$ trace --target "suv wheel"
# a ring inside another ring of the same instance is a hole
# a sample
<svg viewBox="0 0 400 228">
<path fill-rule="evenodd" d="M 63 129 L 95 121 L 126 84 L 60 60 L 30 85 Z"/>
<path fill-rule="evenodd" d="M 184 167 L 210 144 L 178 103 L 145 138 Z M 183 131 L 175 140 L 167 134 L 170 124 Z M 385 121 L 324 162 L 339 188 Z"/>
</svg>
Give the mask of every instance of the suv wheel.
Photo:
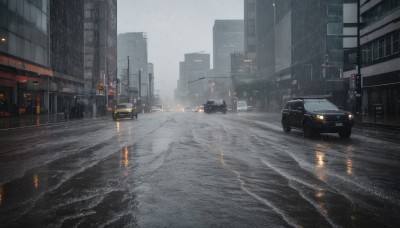
<svg viewBox="0 0 400 228">
<path fill-rule="evenodd" d="M 341 139 L 342 138 L 349 138 L 351 135 L 351 128 L 347 128 L 349 129 L 346 129 L 338 133 Z"/>
<path fill-rule="evenodd" d="M 286 133 L 290 133 L 291 129 L 288 125 L 286 119 L 282 119 L 282 123 L 283 131 Z"/>
<path fill-rule="evenodd" d="M 314 132 L 310 124 L 306 122 L 306 123 L 303 124 L 303 136 L 306 138 L 312 138 L 314 136 Z"/>
</svg>

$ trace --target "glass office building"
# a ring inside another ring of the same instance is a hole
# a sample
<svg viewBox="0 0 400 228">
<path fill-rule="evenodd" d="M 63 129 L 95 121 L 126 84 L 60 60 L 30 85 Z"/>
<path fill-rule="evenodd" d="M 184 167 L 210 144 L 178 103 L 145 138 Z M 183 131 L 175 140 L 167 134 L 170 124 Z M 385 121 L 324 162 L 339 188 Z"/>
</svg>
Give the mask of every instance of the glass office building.
<svg viewBox="0 0 400 228">
<path fill-rule="evenodd" d="M 49 4 L 48 0 L 10 0 L 6 1 L 0 1 L 0 35 L 2 39 L 2 44 L 0 47 L 0 51 L 29 61 L 44 66 L 49 66 L 49 15 Z"/>
<path fill-rule="evenodd" d="M 43 112 L 48 108 L 48 95 L 47 79 L 52 76 L 52 72 L 49 67 L 49 0 L 0 0 L 0 101 L 1 103 L 0 112 L 11 114 L 18 114 L 18 112 L 38 113 Z"/>
</svg>

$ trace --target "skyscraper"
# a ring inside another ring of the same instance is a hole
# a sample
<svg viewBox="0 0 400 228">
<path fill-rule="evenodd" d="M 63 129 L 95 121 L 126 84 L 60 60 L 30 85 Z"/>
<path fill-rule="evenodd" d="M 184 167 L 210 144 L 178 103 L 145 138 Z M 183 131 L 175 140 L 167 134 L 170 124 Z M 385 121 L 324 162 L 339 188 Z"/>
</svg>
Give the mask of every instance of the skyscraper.
<svg viewBox="0 0 400 228">
<path fill-rule="evenodd" d="M 244 24 L 243 20 L 216 20 L 214 24 L 213 31 L 213 67 L 216 78 L 220 78 L 216 80 L 219 87 L 219 91 L 223 94 L 223 98 L 227 98 L 229 92 L 232 88 L 231 79 L 231 54 L 235 52 L 244 52 Z"/>
<path fill-rule="evenodd" d="M 142 32 L 132 32 L 128 33 L 118 34 L 118 67 L 119 75 L 123 84 L 126 88 L 125 94 L 129 97 L 129 101 L 132 101 L 132 98 L 136 99 L 147 96 L 146 92 L 146 88 L 149 82 L 148 75 L 148 61 L 147 38 L 147 34 Z M 139 89 L 139 73 L 140 75 L 141 86 Z M 141 93 L 139 97 L 139 90 L 141 90 Z M 127 75 L 129 69 L 129 77 Z"/>
<path fill-rule="evenodd" d="M 88 108 L 93 110 L 94 115 L 96 112 L 96 108 L 107 104 L 109 96 L 111 78 L 116 77 L 117 72 L 117 4 L 117 0 L 108 1 L 96 0 L 84 0 L 84 76 L 85 86 L 84 93 L 85 99 L 88 99 Z M 100 91 L 99 89 L 99 84 L 104 84 L 104 90 Z"/>
</svg>

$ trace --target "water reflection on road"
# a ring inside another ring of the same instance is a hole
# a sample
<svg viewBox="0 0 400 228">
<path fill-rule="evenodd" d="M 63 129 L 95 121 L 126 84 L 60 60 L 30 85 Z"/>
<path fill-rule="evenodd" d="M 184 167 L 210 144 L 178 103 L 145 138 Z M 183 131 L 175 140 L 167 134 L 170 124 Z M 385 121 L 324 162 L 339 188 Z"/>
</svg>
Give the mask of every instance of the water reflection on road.
<svg viewBox="0 0 400 228">
<path fill-rule="evenodd" d="M 376 139 L 369 142 L 355 133 L 350 140 L 342 140 L 337 136 L 326 136 L 322 139 L 305 140 L 300 132 L 282 133 L 279 120 L 269 119 L 261 121 L 265 117 L 257 114 L 225 115 L 209 115 L 194 113 L 155 113 L 141 116 L 139 120 L 100 121 L 73 127 L 67 126 L 43 128 L 38 135 L 33 131 L 20 132 L 17 137 L 1 135 L 15 144 L 7 144 L 8 150 L 0 154 L 0 167 L 5 176 L 0 176 L 0 224 L 15 226 L 103 226 L 182 227 L 235 226 L 239 227 L 336 226 L 381 226 L 400 225 L 395 213 L 400 210 L 396 178 L 399 173 L 399 158 L 392 155 L 400 149 L 399 144 Z M 385 144 L 384 152 L 378 147 Z"/>
</svg>

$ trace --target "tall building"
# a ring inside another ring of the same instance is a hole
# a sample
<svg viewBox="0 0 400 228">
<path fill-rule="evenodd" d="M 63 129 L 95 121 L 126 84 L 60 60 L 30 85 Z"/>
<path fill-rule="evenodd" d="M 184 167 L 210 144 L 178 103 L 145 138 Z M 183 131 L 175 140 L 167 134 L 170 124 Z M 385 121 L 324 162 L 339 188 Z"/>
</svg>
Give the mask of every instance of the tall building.
<svg viewBox="0 0 400 228">
<path fill-rule="evenodd" d="M 32 114 L 35 113 L 46 113 L 50 110 L 49 103 L 49 89 L 48 85 L 49 81 L 53 76 L 53 72 L 50 67 L 49 57 L 50 49 L 50 36 L 49 21 L 50 9 L 48 0 L 38 1 L 21 1 L 8 0 L 0 2 L 0 111 L 1 115 L 21 114 L 24 112 Z"/>
<path fill-rule="evenodd" d="M 384 122 L 391 123 L 395 122 L 400 124 L 400 37 L 400 1 L 396 0 L 386 0 L 368 1 L 362 0 L 360 9 L 361 21 L 360 34 L 361 56 L 362 61 L 360 69 L 362 80 L 362 98 L 361 100 L 362 108 L 361 112 L 365 114 L 369 121 L 374 121 L 374 109 L 378 106 L 383 106 Z"/>
<path fill-rule="evenodd" d="M 209 94 L 207 94 L 207 79 L 210 69 L 210 54 L 204 53 L 186 53 L 184 59 L 185 57 L 185 62 L 180 62 L 180 77 L 178 81 L 178 85 L 177 94 L 179 102 L 189 105 L 196 106 L 202 104 Z"/>
<path fill-rule="evenodd" d="M 180 104 L 185 104 L 188 93 L 188 80 L 185 67 L 185 62 L 180 62 L 179 65 L 179 78 L 177 82 L 177 88 L 175 93 L 174 96 L 175 103 Z"/>
<path fill-rule="evenodd" d="M 95 115 L 98 108 L 107 104 L 109 100 L 114 98 L 114 93 L 109 93 L 112 89 L 111 84 L 113 78 L 116 78 L 117 70 L 117 0 L 106 1 L 98 0 L 85 0 L 84 3 L 84 78 L 85 85 L 84 92 L 84 97 L 87 109 Z M 100 90 L 100 84 L 102 84 L 104 89 Z"/>
<path fill-rule="evenodd" d="M 75 102 L 74 97 L 84 94 L 84 22 L 83 13 L 78 13 L 71 17 L 71 12 L 83 12 L 84 2 L 79 0 L 64 1 L 62 0 L 52 0 L 50 6 L 50 57 L 50 64 L 54 74 L 50 81 L 50 99 L 51 113 L 56 113 L 63 112 L 71 109 Z"/>
<path fill-rule="evenodd" d="M 256 37 L 256 0 L 244 0 L 244 51 L 246 55 L 246 59 L 253 60 L 251 61 L 256 61 L 256 44 L 257 46 Z"/>
<path fill-rule="evenodd" d="M 273 80 L 275 65 L 275 57 L 274 50 L 275 52 L 274 43 L 274 13 L 273 0 L 265 0 L 267 1 L 256 0 L 256 38 L 257 74 L 258 77 Z"/>
<path fill-rule="evenodd" d="M 125 94 L 128 98 L 129 101 L 139 100 L 139 97 L 144 99 L 147 97 L 146 90 L 147 85 L 149 80 L 148 71 L 148 61 L 147 38 L 147 34 L 142 32 L 132 32 L 128 33 L 118 34 L 118 67 L 119 75 L 123 84 L 126 88 L 125 90 Z M 139 80 L 140 78 L 141 87 L 139 88 Z M 141 94 L 139 95 L 139 90 Z M 129 77 L 128 75 L 129 70 Z"/>
<path fill-rule="evenodd" d="M 349 62 L 354 56 L 354 50 L 356 38 L 354 16 L 356 12 L 355 1 L 332 0 L 326 1 L 311 1 L 271 0 L 264 1 L 257 0 L 256 4 L 257 66 L 258 76 L 272 80 L 277 89 L 269 92 L 270 106 L 279 111 L 284 100 L 297 96 L 320 95 L 328 97 L 342 107 L 346 104 L 348 80 L 343 79 L 343 70 L 346 58 Z"/>
<path fill-rule="evenodd" d="M 229 92 L 232 88 L 231 79 L 228 77 L 231 77 L 231 54 L 235 52 L 244 52 L 244 20 L 216 20 L 214 24 L 213 31 L 213 65 L 215 76 L 221 78 L 217 80 L 220 90 L 222 94 L 224 94 L 223 98 L 227 98 L 229 96 Z M 221 77 L 227 77 L 223 80 Z"/>
</svg>

